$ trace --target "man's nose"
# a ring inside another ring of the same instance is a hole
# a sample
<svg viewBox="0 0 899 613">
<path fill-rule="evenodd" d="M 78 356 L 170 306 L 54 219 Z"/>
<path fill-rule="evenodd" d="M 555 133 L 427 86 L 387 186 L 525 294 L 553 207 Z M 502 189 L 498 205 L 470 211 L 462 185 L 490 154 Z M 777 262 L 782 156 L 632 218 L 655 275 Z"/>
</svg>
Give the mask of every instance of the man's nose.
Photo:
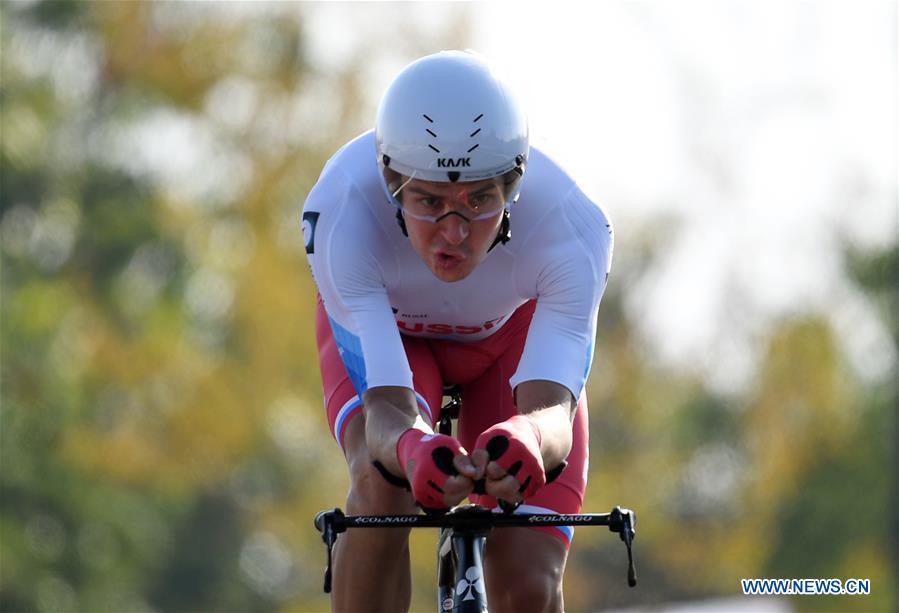
<svg viewBox="0 0 899 613">
<path fill-rule="evenodd" d="M 440 220 L 439 225 L 443 237 L 449 244 L 457 245 L 463 242 L 469 234 L 469 222 L 460 215 L 455 213 L 450 213 Z"/>
</svg>

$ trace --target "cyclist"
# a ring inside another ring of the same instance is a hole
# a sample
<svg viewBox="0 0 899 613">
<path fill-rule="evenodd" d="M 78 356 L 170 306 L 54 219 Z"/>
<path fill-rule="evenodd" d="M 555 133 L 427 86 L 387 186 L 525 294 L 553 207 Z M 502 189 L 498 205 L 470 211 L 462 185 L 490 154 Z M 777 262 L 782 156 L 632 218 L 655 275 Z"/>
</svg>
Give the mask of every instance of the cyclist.
<svg viewBox="0 0 899 613">
<path fill-rule="evenodd" d="M 420 58 L 401 71 L 382 96 L 375 127 L 343 146 L 326 164 L 303 209 L 303 227 L 307 256 L 319 291 L 316 330 L 326 409 L 331 429 L 348 463 L 351 484 L 345 509 L 351 514 L 397 514 L 446 509 L 467 498 L 493 508 L 501 498 L 531 512 L 579 513 L 587 475 L 587 407 L 584 386 L 592 359 L 597 312 L 612 258 L 612 232 L 606 215 L 548 155 L 530 144 L 526 114 L 507 83 L 475 52 L 447 51 Z M 492 609 L 520 611 L 563 610 L 562 576 L 572 535 L 570 527 L 496 530 L 488 541 L 485 574 Z M 411 597 L 408 529 L 347 532 L 336 544 L 332 606 L 337 611 L 408 610 Z M 434 433 L 445 384 L 461 385 L 463 404 L 456 438 Z M 487 494 L 474 492 L 481 479 Z"/>
</svg>

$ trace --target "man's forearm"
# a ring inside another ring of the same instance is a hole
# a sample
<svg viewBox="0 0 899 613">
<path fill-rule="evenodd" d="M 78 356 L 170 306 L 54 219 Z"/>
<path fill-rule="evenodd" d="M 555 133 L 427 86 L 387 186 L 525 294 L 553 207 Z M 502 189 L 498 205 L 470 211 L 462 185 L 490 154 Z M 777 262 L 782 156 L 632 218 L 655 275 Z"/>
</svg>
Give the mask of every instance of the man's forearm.
<svg viewBox="0 0 899 613">
<path fill-rule="evenodd" d="M 572 447 L 572 422 L 576 406 L 575 400 L 568 389 L 556 383 L 547 381 L 528 381 L 520 384 L 516 389 L 516 400 L 519 412 L 533 421 L 540 431 L 540 450 L 546 470 L 552 470 L 566 459 Z"/>
<path fill-rule="evenodd" d="M 372 457 L 380 462 L 390 472 L 401 476 L 406 472 L 399 464 L 396 455 L 397 439 L 412 426 L 427 432 L 432 431 L 419 414 L 417 402 L 413 391 L 403 387 L 379 387 L 367 390 L 363 395 L 363 409 L 366 421 L 365 426 L 366 443 Z"/>
<path fill-rule="evenodd" d="M 534 410 L 524 414 L 536 424 L 541 434 L 540 449 L 546 471 L 556 467 L 566 459 L 571 449 L 572 443 L 572 432 L 568 406 L 556 405 L 551 407 Z"/>
</svg>

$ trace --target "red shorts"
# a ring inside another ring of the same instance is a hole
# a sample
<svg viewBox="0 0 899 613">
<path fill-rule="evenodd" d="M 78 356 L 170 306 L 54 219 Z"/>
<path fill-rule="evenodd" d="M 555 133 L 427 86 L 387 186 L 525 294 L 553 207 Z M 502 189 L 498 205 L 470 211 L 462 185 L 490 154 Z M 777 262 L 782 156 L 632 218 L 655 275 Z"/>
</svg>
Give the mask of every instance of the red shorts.
<svg viewBox="0 0 899 613">
<path fill-rule="evenodd" d="M 466 449 L 471 449 L 476 439 L 485 429 L 518 413 L 509 380 L 516 370 L 525 342 L 536 302 L 531 301 L 518 308 L 506 324 L 489 338 L 473 342 L 459 342 L 402 336 L 403 343 L 413 376 L 413 385 L 422 414 L 434 427 L 439 419 L 444 385 L 458 384 L 462 391 L 462 407 L 457 426 L 457 437 Z M 588 425 L 586 395 L 581 392 L 573 425 L 573 446 L 567 459 L 568 466 L 557 479 L 543 488 L 518 508 L 523 512 L 580 513 L 585 489 L 588 459 Z M 362 411 L 361 402 L 341 360 L 323 304 L 319 297 L 316 320 L 316 331 L 326 410 L 331 431 L 342 450 L 343 435 L 350 420 Z M 573 535 L 572 527 L 532 528 L 547 532 L 559 538 L 568 546 Z M 497 504 L 493 497 L 473 495 L 470 501 L 492 508 Z"/>
</svg>

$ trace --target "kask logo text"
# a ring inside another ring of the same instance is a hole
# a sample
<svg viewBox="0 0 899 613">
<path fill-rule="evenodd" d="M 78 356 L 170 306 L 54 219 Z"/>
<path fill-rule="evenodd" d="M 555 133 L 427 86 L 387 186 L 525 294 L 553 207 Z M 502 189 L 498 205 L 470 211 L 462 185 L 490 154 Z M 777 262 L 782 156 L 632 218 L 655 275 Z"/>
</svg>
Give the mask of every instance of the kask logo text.
<svg viewBox="0 0 899 613">
<path fill-rule="evenodd" d="M 438 158 L 437 163 L 438 168 L 452 167 L 450 168 L 463 167 L 470 167 L 470 158 Z"/>
</svg>

